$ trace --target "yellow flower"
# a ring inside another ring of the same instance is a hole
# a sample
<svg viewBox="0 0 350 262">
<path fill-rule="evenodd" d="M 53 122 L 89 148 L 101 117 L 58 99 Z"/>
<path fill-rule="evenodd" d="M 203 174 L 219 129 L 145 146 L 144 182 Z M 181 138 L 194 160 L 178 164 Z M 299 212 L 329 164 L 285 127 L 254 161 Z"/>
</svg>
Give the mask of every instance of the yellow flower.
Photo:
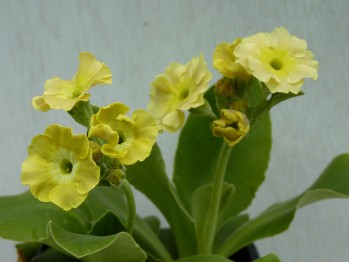
<svg viewBox="0 0 350 262">
<path fill-rule="evenodd" d="M 131 118 L 125 115 L 129 111 L 128 107 L 120 103 L 115 103 L 108 106 L 100 108 L 98 112 L 91 118 L 91 127 L 88 136 L 100 138 L 106 143 L 102 145 L 101 150 L 102 153 L 112 158 L 117 158 L 122 165 L 132 165 L 138 161 L 142 161 L 149 156 L 158 134 L 158 130 L 155 119 L 150 114 L 143 110 L 137 110 L 132 114 Z"/>
<path fill-rule="evenodd" d="M 34 137 L 28 151 L 28 156 L 22 165 L 22 169 L 21 180 L 24 185 L 29 185 L 33 196 L 44 202 L 51 202 L 65 210 L 78 207 L 86 198 L 89 191 L 93 189 L 98 183 L 100 173 L 99 168 L 92 159 L 88 138 L 84 135 L 73 135 L 70 128 L 57 125 L 52 125 L 46 128 L 45 133 Z"/>
<path fill-rule="evenodd" d="M 234 51 L 236 46 L 241 43 L 241 39 L 239 38 L 232 43 L 220 43 L 216 48 L 213 55 L 213 67 L 218 71 L 224 76 L 230 78 L 232 78 L 236 76 L 244 77 L 249 75 L 247 71 L 240 64 L 236 62 L 236 56 L 234 55 Z"/>
<path fill-rule="evenodd" d="M 203 55 L 198 56 L 200 57 L 196 57 L 186 64 L 182 65 L 176 62 L 171 63 L 166 69 L 164 73 L 156 76 L 155 80 L 151 84 L 151 100 L 148 106 L 148 110 L 156 119 L 160 130 L 166 130 L 172 132 L 174 132 L 179 129 L 183 125 L 185 118 L 184 110 L 188 110 L 192 108 L 196 108 L 204 104 L 204 94 L 209 87 L 209 82 L 212 76 L 206 66 Z"/>
<path fill-rule="evenodd" d="M 313 53 L 307 49 L 307 45 L 306 41 L 289 34 L 287 30 L 280 27 L 269 33 L 259 33 L 249 37 L 244 38 L 240 44 L 235 47 L 234 54 L 237 58 L 237 62 L 241 64 L 245 69 L 259 80 L 265 83 L 269 90 L 273 93 L 279 92 L 284 93 L 292 93 L 296 94 L 300 92 L 305 76 L 316 80 L 318 76 L 318 63 L 314 58 Z"/>
<path fill-rule="evenodd" d="M 90 88 L 98 84 L 111 84 L 112 82 L 110 69 L 103 63 L 96 60 L 95 56 L 86 52 L 80 53 L 79 60 L 80 61 L 78 71 L 75 75 L 72 80 L 64 80 L 57 77 L 52 78 L 46 81 L 44 85 L 45 90 L 42 96 L 37 96 L 33 98 L 32 103 L 35 109 L 43 111 L 47 111 L 51 109 L 62 109 L 66 111 L 71 110 L 78 101 L 87 101 L 90 95 L 87 93 Z"/>
<path fill-rule="evenodd" d="M 244 113 L 235 110 L 227 109 L 222 109 L 220 113 L 221 113 L 220 119 L 213 121 L 213 135 L 217 137 L 223 137 L 225 142 L 231 147 L 238 143 L 246 136 L 250 129 L 249 121 Z"/>
</svg>

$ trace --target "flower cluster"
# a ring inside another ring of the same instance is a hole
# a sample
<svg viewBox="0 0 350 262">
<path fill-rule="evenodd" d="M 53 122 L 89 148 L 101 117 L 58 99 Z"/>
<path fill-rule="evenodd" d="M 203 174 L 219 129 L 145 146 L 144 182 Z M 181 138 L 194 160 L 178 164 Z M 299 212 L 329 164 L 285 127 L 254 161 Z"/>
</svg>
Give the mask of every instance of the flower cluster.
<svg viewBox="0 0 350 262">
<path fill-rule="evenodd" d="M 307 49 L 307 45 L 306 41 L 289 34 L 285 28 L 277 28 L 270 33 L 260 33 L 241 39 L 236 40 L 232 43 L 223 43 L 217 46 L 213 56 L 213 65 L 220 73 L 229 78 L 252 75 L 265 84 L 271 93 L 299 93 L 306 77 L 317 79 L 318 75 L 317 71 L 318 67 L 318 63 L 314 58 L 313 53 Z"/>
<path fill-rule="evenodd" d="M 174 132 L 181 128 L 185 121 L 185 110 L 206 117 L 214 118 L 211 126 L 213 136 L 222 138 L 229 147 L 233 147 L 247 135 L 253 122 L 265 111 L 273 106 L 274 93 L 299 94 L 305 77 L 316 79 L 318 62 L 314 60 L 313 55 L 307 48 L 306 42 L 289 34 L 285 28 L 276 28 L 272 33 L 261 33 L 251 36 L 237 39 L 231 43 L 222 43 L 217 46 L 213 56 L 213 66 L 224 76 L 216 84 L 214 89 L 217 105 L 217 109 L 205 99 L 212 76 L 206 65 L 203 55 L 195 57 L 185 64 L 174 62 L 167 66 L 164 73 L 157 75 L 151 84 L 150 101 L 146 110 L 138 109 L 128 116 L 129 107 L 119 102 L 98 108 L 90 104 L 88 90 L 98 84 L 112 84 L 111 71 L 104 63 L 97 61 L 94 55 L 84 52 L 79 55 L 79 69 L 72 80 L 63 80 L 57 77 L 47 80 L 44 85 L 45 90 L 42 96 L 33 97 L 33 107 L 39 110 L 61 109 L 66 111 L 78 122 L 87 127 L 87 135 L 73 135 L 70 128 L 54 125 L 49 126 L 43 134 L 35 137 L 28 151 L 28 157 L 23 163 L 21 179 L 24 185 L 29 185 L 33 195 L 41 201 L 54 203 L 66 210 L 79 206 L 85 199 L 89 191 L 102 181 L 115 185 L 124 178 L 125 167 L 146 159 L 151 153 L 159 132 L 165 131 Z"/>
<path fill-rule="evenodd" d="M 72 80 L 63 80 L 57 77 L 47 80 L 44 85 L 45 89 L 44 94 L 33 98 L 32 104 L 34 108 L 45 112 L 51 109 L 61 109 L 67 111 L 78 123 L 82 124 L 88 128 L 87 136 L 83 135 L 72 135 L 70 128 L 54 125 L 49 126 L 44 134 L 34 138 L 28 152 L 28 157 L 23 163 L 21 180 L 23 184 L 30 186 L 32 194 L 42 202 L 51 202 L 66 210 L 77 207 L 86 199 L 88 192 L 94 188 L 97 184 L 106 182 L 112 185 L 119 185 L 123 179 L 125 166 L 131 165 L 144 160 L 150 155 L 152 148 L 156 141 L 159 131 L 165 130 L 174 132 L 183 126 L 185 115 L 183 111 L 199 107 L 204 104 L 204 93 L 208 90 L 211 74 L 207 68 L 202 54 L 184 65 L 175 62 L 169 65 L 164 74 L 158 75 L 152 84 L 151 99 L 147 110 L 140 109 L 133 112 L 131 117 L 127 116 L 129 110 L 128 106 L 118 102 L 100 108 L 90 105 L 88 91 L 93 86 L 99 84 L 108 84 L 112 82 L 110 69 L 103 63 L 96 60 L 95 55 L 85 52 L 80 54 L 78 71 Z"/>
</svg>

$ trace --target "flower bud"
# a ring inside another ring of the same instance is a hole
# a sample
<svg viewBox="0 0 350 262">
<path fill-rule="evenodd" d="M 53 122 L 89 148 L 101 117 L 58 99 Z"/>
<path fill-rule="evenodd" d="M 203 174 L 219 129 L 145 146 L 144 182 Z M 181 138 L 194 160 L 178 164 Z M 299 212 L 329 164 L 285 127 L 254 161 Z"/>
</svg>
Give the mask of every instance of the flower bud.
<svg viewBox="0 0 350 262">
<path fill-rule="evenodd" d="M 89 144 L 92 151 L 92 157 L 95 162 L 95 163 L 99 163 L 102 159 L 103 158 L 103 154 L 102 154 L 100 145 L 94 141 L 89 141 Z"/>
<path fill-rule="evenodd" d="M 120 186 L 122 181 L 125 177 L 125 172 L 121 169 L 114 169 L 109 173 L 107 178 L 109 182 L 112 186 L 116 186 L 116 187 Z"/>
<path fill-rule="evenodd" d="M 231 97 L 235 94 L 234 93 L 232 82 L 230 79 L 222 78 L 216 82 L 215 87 L 215 92 L 220 96 L 229 97 Z"/>
<path fill-rule="evenodd" d="M 213 127 L 212 131 L 214 136 L 219 137 L 223 137 L 225 142 L 231 147 L 232 147 L 238 143 L 246 136 L 249 131 L 250 127 L 248 117 L 243 113 L 235 110 L 227 109 L 221 109 L 221 115 L 220 119 L 213 121 Z"/>
</svg>

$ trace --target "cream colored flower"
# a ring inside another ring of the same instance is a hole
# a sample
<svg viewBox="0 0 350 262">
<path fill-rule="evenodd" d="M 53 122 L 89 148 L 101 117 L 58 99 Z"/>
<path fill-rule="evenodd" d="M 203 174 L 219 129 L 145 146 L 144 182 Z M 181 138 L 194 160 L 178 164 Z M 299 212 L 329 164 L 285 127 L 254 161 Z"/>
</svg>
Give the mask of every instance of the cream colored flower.
<svg viewBox="0 0 350 262">
<path fill-rule="evenodd" d="M 241 141 L 248 133 L 250 129 L 249 121 L 245 114 L 241 112 L 235 110 L 227 109 L 222 109 L 220 113 L 221 113 L 221 117 L 213 122 L 213 135 L 217 137 L 223 137 L 225 142 L 231 147 L 235 145 Z"/>
<path fill-rule="evenodd" d="M 29 185 L 33 196 L 44 202 L 51 202 L 66 210 L 77 207 L 86 199 L 88 192 L 94 188 L 99 182 L 99 177 L 100 173 L 99 168 L 92 159 L 88 138 L 84 135 L 73 135 L 70 128 L 57 125 L 50 125 L 46 130 L 44 134 L 34 137 L 28 151 L 28 156 L 22 165 L 22 169 L 21 180 L 24 185 Z"/>
<path fill-rule="evenodd" d="M 244 38 L 240 44 L 235 47 L 234 54 L 237 58 L 237 62 L 241 64 L 246 70 L 259 80 L 265 83 L 269 90 L 273 93 L 279 92 L 286 93 L 290 92 L 295 94 L 299 93 L 306 77 L 317 79 L 318 75 L 318 63 L 314 58 L 313 53 L 307 49 L 307 45 L 306 41 L 289 34 L 287 30 L 280 27 L 269 33 L 260 33 Z"/>
<path fill-rule="evenodd" d="M 78 71 L 72 80 L 64 80 L 57 77 L 52 78 L 46 81 L 44 85 L 45 90 L 42 96 L 37 96 L 33 98 L 32 103 L 35 108 L 42 111 L 47 111 L 51 109 L 62 109 L 66 111 L 71 110 L 78 101 L 87 101 L 89 98 L 88 90 L 93 86 L 99 84 L 111 84 L 112 82 L 111 76 L 112 76 L 110 69 L 103 63 L 96 60 L 95 56 L 86 52 L 82 52 L 79 57 L 80 64 L 79 65 Z"/>
<path fill-rule="evenodd" d="M 185 115 L 183 111 L 198 107 L 204 104 L 204 94 L 209 87 L 209 82 L 212 76 L 206 66 L 203 55 L 198 56 L 200 57 L 196 57 L 186 64 L 182 65 L 176 62 L 172 63 L 168 66 L 163 74 L 157 75 L 155 79 L 151 84 L 151 100 L 148 106 L 148 110 L 156 119 L 160 130 L 166 130 L 172 132 L 174 132 L 181 128 L 185 119 Z"/>
<path fill-rule="evenodd" d="M 125 115 L 129 111 L 128 107 L 120 103 L 115 103 L 108 106 L 100 108 L 98 112 L 91 118 L 91 127 L 88 136 L 100 138 L 105 142 L 100 149 L 102 153 L 112 158 L 117 158 L 122 165 L 132 165 L 138 161 L 142 161 L 149 156 L 158 134 L 158 130 L 155 119 L 150 114 L 143 110 L 137 110 L 132 114 L 131 118 Z"/>
<path fill-rule="evenodd" d="M 245 77 L 249 75 L 247 71 L 240 64 L 236 62 L 236 56 L 234 55 L 234 51 L 236 46 L 241 43 L 241 39 L 239 38 L 234 41 L 235 42 L 229 43 L 220 43 L 216 48 L 213 55 L 213 67 L 218 71 L 224 76 L 230 78 L 237 76 L 241 77 Z"/>
</svg>

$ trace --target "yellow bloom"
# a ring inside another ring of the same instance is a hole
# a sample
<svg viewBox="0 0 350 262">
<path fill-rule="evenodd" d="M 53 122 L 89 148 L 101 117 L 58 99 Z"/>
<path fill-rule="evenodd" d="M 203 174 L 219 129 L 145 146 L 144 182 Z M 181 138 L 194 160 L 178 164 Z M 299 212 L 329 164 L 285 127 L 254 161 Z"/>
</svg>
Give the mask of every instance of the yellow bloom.
<svg viewBox="0 0 350 262">
<path fill-rule="evenodd" d="M 269 90 L 273 93 L 279 92 L 284 93 L 292 93 L 296 94 L 300 92 L 305 77 L 309 77 L 316 80 L 318 76 L 318 63 L 314 58 L 313 53 L 307 49 L 307 45 L 306 41 L 289 34 L 287 30 L 283 28 L 276 28 L 272 33 L 259 33 L 249 37 L 244 38 L 240 44 L 235 47 L 234 54 L 237 58 L 237 62 L 241 64 L 244 68 L 259 80 L 265 83 Z"/>
<path fill-rule="evenodd" d="M 250 129 L 249 121 L 244 113 L 237 111 L 229 109 L 221 109 L 221 115 L 220 119 L 213 121 L 213 135 L 219 137 L 223 137 L 225 142 L 231 147 L 238 143 L 246 136 Z"/>
<path fill-rule="evenodd" d="M 106 143 L 102 145 L 101 150 L 102 153 L 112 158 L 117 158 L 122 165 L 130 165 L 143 160 L 149 156 L 158 134 L 158 130 L 155 119 L 150 114 L 143 110 L 137 110 L 132 114 L 131 118 L 125 115 L 129 111 L 128 107 L 120 103 L 115 103 L 108 106 L 100 108 L 98 112 L 91 118 L 91 127 L 89 131 L 89 137 L 97 137 L 103 139 Z"/>
<path fill-rule="evenodd" d="M 218 71 L 224 76 L 230 78 L 234 78 L 232 77 L 239 76 L 244 77 L 249 75 L 245 69 L 240 64 L 236 62 L 236 56 L 234 55 L 234 51 L 236 46 L 241 43 L 241 39 L 239 38 L 232 43 L 227 43 L 225 42 L 218 45 L 215 50 L 213 56 L 213 67 Z"/>
<path fill-rule="evenodd" d="M 70 128 L 57 125 L 50 125 L 46 130 L 44 134 L 34 137 L 28 151 L 28 156 L 22 165 L 22 169 L 21 180 L 24 185 L 29 185 L 33 196 L 44 202 L 51 202 L 66 210 L 77 207 L 86 199 L 88 192 L 94 188 L 98 183 L 100 173 L 99 168 L 92 159 L 88 138 L 84 135 L 73 135 Z"/>
<path fill-rule="evenodd" d="M 209 82 L 212 76 L 206 66 L 203 55 L 198 56 L 200 57 L 196 57 L 186 64 L 182 65 L 176 62 L 171 63 L 166 69 L 164 73 L 156 76 L 155 80 L 151 84 L 151 100 L 148 106 L 149 112 L 156 118 L 160 130 L 166 130 L 172 132 L 174 132 L 179 129 L 183 125 L 185 118 L 184 110 L 188 110 L 192 108 L 196 108 L 204 104 L 204 94 L 209 87 Z"/>
<path fill-rule="evenodd" d="M 78 71 L 75 75 L 72 80 L 64 80 L 57 77 L 52 78 L 46 81 L 44 85 L 45 90 L 42 96 L 37 96 L 33 98 L 32 103 L 35 109 L 43 111 L 47 111 L 51 109 L 62 109 L 66 111 L 71 110 L 78 101 L 87 101 L 89 98 L 88 90 L 93 86 L 99 84 L 111 84 L 112 82 L 110 69 L 103 63 L 96 60 L 95 56 L 86 52 L 82 52 L 79 57 L 79 62 L 80 60 Z"/>
</svg>

